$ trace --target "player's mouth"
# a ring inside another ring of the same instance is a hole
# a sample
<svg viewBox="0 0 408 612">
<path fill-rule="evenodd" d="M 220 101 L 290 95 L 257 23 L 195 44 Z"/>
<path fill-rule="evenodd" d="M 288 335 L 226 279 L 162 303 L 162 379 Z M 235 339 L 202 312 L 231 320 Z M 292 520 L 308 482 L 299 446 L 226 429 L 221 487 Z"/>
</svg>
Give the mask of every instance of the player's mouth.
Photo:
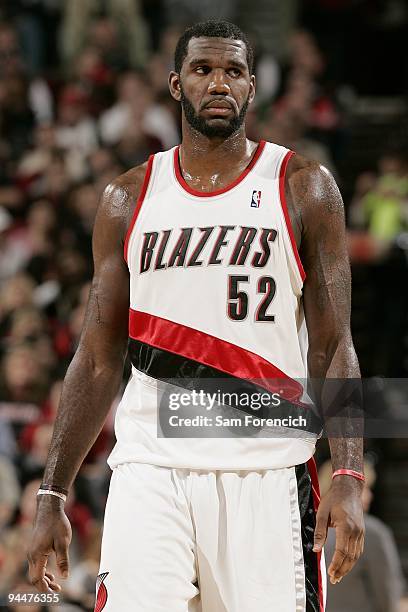
<svg viewBox="0 0 408 612">
<path fill-rule="evenodd" d="M 204 110 L 213 116 L 225 116 L 230 114 L 234 111 L 232 106 L 229 102 L 222 100 L 218 100 L 220 101 L 215 101 L 211 102 L 204 107 Z"/>
</svg>

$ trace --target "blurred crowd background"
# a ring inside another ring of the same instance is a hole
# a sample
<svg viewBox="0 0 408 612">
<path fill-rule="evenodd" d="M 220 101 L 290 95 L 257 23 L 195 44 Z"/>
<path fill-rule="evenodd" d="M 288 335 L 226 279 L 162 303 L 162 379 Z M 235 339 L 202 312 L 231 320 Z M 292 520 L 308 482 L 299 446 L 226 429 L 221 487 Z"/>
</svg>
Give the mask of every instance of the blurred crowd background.
<svg viewBox="0 0 408 612">
<path fill-rule="evenodd" d="M 344 196 L 347 214 L 349 249 L 353 273 L 353 332 L 363 374 L 381 388 L 382 377 L 406 378 L 408 369 L 408 111 L 408 4 L 403 0 L 117 0 L 0 0 L 0 597 L 16 589 L 32 591 L 26 577 L 25 548 L 35 511 L 35 495 L 44 467 L 64 375 L 78 342 L 92 273 L 91 234 L 99 198 L 106 185 L 120 173 L 144 161 L 149 154 L 179 143 L 179 106 L 168 96 L 167 81 L 176 41 L 186 25 L 211 16 L 235 21 L 249 34 L 256 47 L 257 99 L 248 116 L 248 135 L 255 140 L 263 138 L 282 144 L 322 162 L 334 173 Z M 330 592 L 328 612 L 396 612 L 405 591 L 402 571 L 408 572 L 408 443 L 404 438 L 367 441 L 367 461 L 374 476 L 368 480 L 366 511 L 371 506 L 371 534 L 366 559 L 338 596 Z M 71 578 L 63 583 L 65 603 L 58 610 L 92 610 L 104 507 L 110 474 L 105 460 L 113 443 L 113 407 L 105 427 L 86 460 L 66 505 L 74 529 Z M 328 456 L 327 447 L 323 442 L 317 455 L 320 465 Z M 51 608 L 37 606 L 30 609 L 43 612 Z"/>
</svg>

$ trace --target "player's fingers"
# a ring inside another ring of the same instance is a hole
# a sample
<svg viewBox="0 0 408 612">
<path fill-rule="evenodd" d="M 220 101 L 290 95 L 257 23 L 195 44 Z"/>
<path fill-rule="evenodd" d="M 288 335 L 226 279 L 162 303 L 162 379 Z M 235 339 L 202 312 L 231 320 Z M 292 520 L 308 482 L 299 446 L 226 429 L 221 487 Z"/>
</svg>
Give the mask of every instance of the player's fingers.
<svg viewBox="0 0 408 612">
<path fill-rule="evenodd" d="M 328 569 L 328 574 L 330 578 L 331 583 L 334 584 L 338 581 L 338 573 L 345 560 L 347 560 L 349 556 L 349 541 L 350 537 L 348 528 L 344 525 L 336 527 L 336 540 L 335 551 L 332 559 Z"/>
<path fill-rule="evenodd" d="M 360 556 L 362 556 L 364 552 L 365 542 L 365 533 L 364 530 L 361 536 L 360 549 Z"/>
<path fill-rule="evenodd" d="M 353 568 L 361 553 L 361 546 L 364 534 L 361 528 L 354 524 L 346 523 L 338 527 L 336 531 L 336 552 L 328 571 L 332 584 L 339 582 Z"/>
<path fill-rule="evenodd" d="M 61 591 L 61 587 L 55 580 L 55 579 L 54 575 L 46 571 L 45 576 L 45 580 L 47 581 L 49 589 L 53 591 L 57 591 L 57 592 Z"/>
<path fill-rule="evenodd" d="M 329 513 L 320 506 L 320 507 L 316 515 L 316 523 L 314 535 L 314 541 L 313 552 L 320 552 L 322 549 L 326 540 L 327 534 L 328 525 L 329 517 Z"/>
<path fill-rule="evenodd" d="M 362 537 L 360 533 L 356 538 L 352 536 L 349 540 L 348 545 L 348 549 L 343 561 L 341 565 L 337 570 L 332 577 L 333 579 L 332 583 L 340 582 L 342 578 L 350 572 L 358 560 L 360 556 L 361 546 L 360 547 Z"/>
<path fill-rule="evenodd" d="M 69 574 L 69 561 L 68 548 L 69 542 L 64 539 L 62 540 L 55 540 L 54 544 L 56 553 L 56 561 L 58 569 L 60 574 L 63 578 L 67 578 Z"/>
<path fill-rule="evenodd" d="M 343 564 L 340 568 L 338 572 L 337 578 L 341 578 L 351 571 L 361 555 L 364 541 L 364 529 L 355 525 L 351 529 L 348 547 L 348 554 L 346 559 Z"/>
<path fill-rule="evenodd" d="M 345 557 L 341 565 L 336 572 L 330 579 L 333 585 L 340 582 L 344 576 L 348 574 L 354 566 L 357 560 L 352 554 L 353 553 L 348 552 Z"/>
<path fill-rule="evenodd" d="M 351 535 L 349 545 L 349 552 L 352 558 L 356 561 L 358 560 L 361 554 L 362 534 L 359 530 L 357 533 Z"/>
<path fill-rule="evenodd" d="M 361 556 L 363 552 L 364 544 L 364 532 L 361 532 L 355 540 L 354 543 L 353 549 L 352 550 L 350 546 L 350 553 L 354 560 L 354 564 L 356 563 Z"/>
<path fill-rule="evenodd" d="M 49 592 L 49 583 L 45 576 L 46 572 L 46 567 L 48 559 L 48 554 L 34 552 L 28 555 L 29 567 L 29 577 L 31 584 L 37 588 L 41 592 Z"/>
</svg>

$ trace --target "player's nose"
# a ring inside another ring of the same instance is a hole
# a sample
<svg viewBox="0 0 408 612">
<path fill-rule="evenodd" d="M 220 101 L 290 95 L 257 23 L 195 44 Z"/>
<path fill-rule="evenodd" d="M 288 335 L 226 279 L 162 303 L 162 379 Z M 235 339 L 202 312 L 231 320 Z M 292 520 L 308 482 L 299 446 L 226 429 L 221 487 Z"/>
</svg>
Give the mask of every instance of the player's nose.
<svg viewBox="0 0 408 612">
<path fill-rule="evenodd" d="M 212 77 L 209 84 L 208 89 L 208 93 L 222 95 L 222 94 L 227 95 L 230 93 L 230 89 L 229 85 L 227 81 L 227 75 L 223 69 L 217 69 L 212 72 Z"/>
</svg>

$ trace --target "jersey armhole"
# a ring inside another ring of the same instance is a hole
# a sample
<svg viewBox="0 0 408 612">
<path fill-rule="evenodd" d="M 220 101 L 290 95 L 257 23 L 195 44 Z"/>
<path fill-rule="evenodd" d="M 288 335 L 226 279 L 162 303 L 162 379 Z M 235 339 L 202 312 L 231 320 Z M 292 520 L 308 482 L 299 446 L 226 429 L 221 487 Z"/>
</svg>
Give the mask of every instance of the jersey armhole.
<svg viewBox="0 0 408 612">
<path fill-rule="evenodd" d="M 306 275 L 299 254 L 293 230 L 288 210 L 285 192 L 285 182 L 287 167 L 290 160 L 295 153 L 294 151 L 288 151 L 281 163 L 279 175 L 279 192 L 281 205 L 293 252 L 302 282 L 304 282 Z"/>
<path fill-rule="evenodd" d="M 126 233 L 124 244 L 124 259 L 128 265 L 128 250 L 130 238 L 138 216 L 147 192 L 152 172 L 153 161 L 154 159 L 154 153 L 149 157 L 146 170 L 141 189 L 128 229 Z"/>
</svg>

